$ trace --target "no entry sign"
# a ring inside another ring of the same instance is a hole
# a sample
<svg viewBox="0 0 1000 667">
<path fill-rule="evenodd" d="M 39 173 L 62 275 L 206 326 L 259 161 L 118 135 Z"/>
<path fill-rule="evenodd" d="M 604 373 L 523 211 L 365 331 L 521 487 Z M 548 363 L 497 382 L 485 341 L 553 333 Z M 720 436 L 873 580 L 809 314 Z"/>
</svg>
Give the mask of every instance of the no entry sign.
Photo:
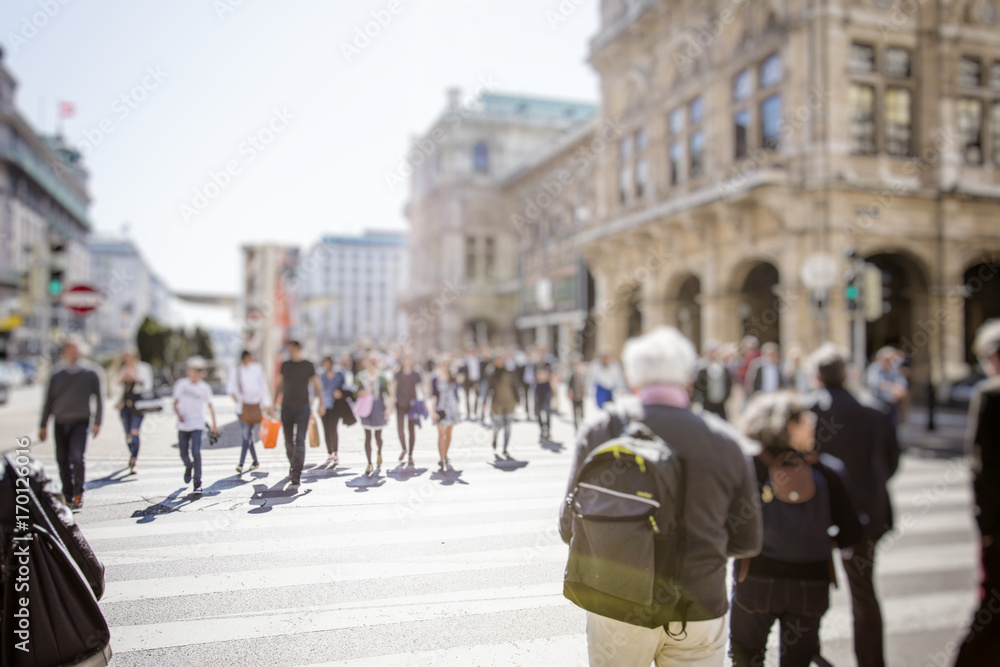
<svg viewBox="0 0 1000 667">
<path fill-rule="evenodd" d="M 98 290 L 86 285 L 77 285 L 64 292 L 61 297 L 61 304 L 68 309 L 79 315 L 91 313 L 100 305 L 101 300 L 101 296 Z"/>
</svg>

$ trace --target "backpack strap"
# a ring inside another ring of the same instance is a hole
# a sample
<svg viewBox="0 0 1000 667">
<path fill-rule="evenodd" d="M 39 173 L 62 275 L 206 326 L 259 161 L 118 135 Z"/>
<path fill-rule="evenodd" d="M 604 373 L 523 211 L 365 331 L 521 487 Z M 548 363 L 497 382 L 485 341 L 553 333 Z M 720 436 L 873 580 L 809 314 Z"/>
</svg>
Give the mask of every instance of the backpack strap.
<svg viewBox="0 0 1000 667">
<path fill-rule="evenodd" d="M 678 455 L 678 461 L 680 465 L 679 496 L 676 512 L 677 521 L 676 521 L 678 537 L 677 544 L 677 566 L 678 578 L 683 575 L 685 567 L 687 536 L 685 516 L 687 481 L 686 462 Z M 686 638 L 687 615 L 693 602 L 682 590 L 682 598 L 677 607 L 680 614 L 682 627 L 679 633 L 672 633 L 669 628 L 669 623 L 664 625 L 665 632 L 671 638 L 678 641 Z"/>
</svg>

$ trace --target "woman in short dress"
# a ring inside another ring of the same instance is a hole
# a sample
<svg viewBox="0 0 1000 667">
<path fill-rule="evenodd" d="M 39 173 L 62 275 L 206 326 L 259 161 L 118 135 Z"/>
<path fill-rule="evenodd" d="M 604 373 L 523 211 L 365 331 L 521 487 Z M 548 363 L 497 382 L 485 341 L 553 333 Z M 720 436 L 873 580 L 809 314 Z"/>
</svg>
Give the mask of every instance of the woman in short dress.
<svg viewBox="0 0 1000 667">
<path fill-rule="evenodd" d="M 438 362 L 437 373 L 432 380 L 432 397 L 433 401 L 432 418 L 438 429 L 439 469 L 442 472 L 451 467 L 448 455 L 454 425 L 461 420 L 460 407 L 458 393 L 459 383 L 451 374 L 449 361 L 445 359 Z"/>
<path fill-rule="evenodd" d="M 382 467 L 382 430 L 386 425 L 387 406 L 386 401 L 389 394 L 389 378 L 381 369 L 380 359 L 373 354 L 366 357 L 364 361 L 364 368 L 355 376 L 356 395 L 359 399 L 368 394 L 373 394 L 373 404 L 371 412 L 368 416 L 360 418 L 365 431 L 365 450 L 368 463 L 365 474 L 369 474 L 373 471 L 371 442 L 373 433 L 377 448 L 377 466 Z"/>
</svg>

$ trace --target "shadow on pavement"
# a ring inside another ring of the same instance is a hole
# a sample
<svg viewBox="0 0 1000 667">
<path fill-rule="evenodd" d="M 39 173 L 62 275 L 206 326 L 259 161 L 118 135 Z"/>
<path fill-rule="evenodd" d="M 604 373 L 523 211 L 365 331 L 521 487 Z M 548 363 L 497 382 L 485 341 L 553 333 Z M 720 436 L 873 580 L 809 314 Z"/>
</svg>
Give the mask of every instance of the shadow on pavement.
<svg viewBox="0 0 1000 667">
<path fill-rule="evenodd" d="M 136 477 L 130 474 L 128 466 L 116 471 L 115 471 L 104 477 L 92 480 L 85 483 L 84 490 L 91 490 L 101 488 L 113 484 L 136 481 Z"/>
<path fill-rule="evenodd" d="M 302 483 L 312 483 L 322 479 L 335 479 L 355 475 L 349 467 L 343 467 L 339 465 L 316 464 L 312 466 L 303 468 Z"/>
<path fill-rule="evenodd" d="M 247 503 L 255 508 L 250 510 L 248 514 L 262 514 L 271 511 L 275 506 L 289 504 L 301 497 L 310 493 L 312 489 L 301 490 L 301 486 L 297 487 L 290 486 L 290 477 L 285 476 L 269 489 L 266 484 L 254 484 L 254 494 Z"/>
<path fill-rule="evenodd" d="M 146 524 L 154 522 L 158 516 L 175 512 L 181 508 L 194 502 L 190 495 L 190 486 L 185 486 L 176 490 L 168 496 L 163 501 L 154 504 L 142 510 L 136 510 L 130 517 L 138 519 L 137 524 Z M 183 492 L 184 496 L 180 496 Z"/>
<path fill-rule="evenodd" d="M 560 453 L 566 448 L 562 443 L 553 441 L 543 437 L 540 440 L 540 446 L 544 449 L 554 453 Z"/>
<path fill-rule="evenodd" d="M 437 471 L 431 474 L 430 479 L 438 482 L 444 486 L 449 486 L 457 484 L 468 485 L 466 481 L 461 479 L 462 471 L 460 470 L 450 469 L 445 471 Z"/>
<path fill-rule="evenodd" d="M 419 468 L 414 466 L 399 464 L 397 467 L 387 471 L 385 475 L 399 482 L 405 482 L 420 476 L 427 472 L 428 468 Z"/>
<path fill-rule="evenodd" d="M 386 478 L 381 475 L 381 468 L 377 468 L 370 474 L 361 474 L 346 482 L 347 487 L 355 489 L 356 492 L 361 493 L 367 492 L 370 488 L 377 488 L 386 484 Z"/>
<path fill-rule="evenodd" d="M 504 459 L 499 455 L 495 455 L 495 460 L 489 463 L 493 468 L 506 472 L 511 472 L 525 467 L 530 463 L 527 461 L 521 461 L 511 458 Z"/>
</svg>

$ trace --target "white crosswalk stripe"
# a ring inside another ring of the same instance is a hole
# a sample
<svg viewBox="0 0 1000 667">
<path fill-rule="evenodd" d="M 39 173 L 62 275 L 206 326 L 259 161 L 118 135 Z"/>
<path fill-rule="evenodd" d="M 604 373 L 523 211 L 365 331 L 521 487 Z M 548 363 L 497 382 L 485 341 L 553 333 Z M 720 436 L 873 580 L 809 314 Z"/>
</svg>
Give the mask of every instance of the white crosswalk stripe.
<svg viewBox="0 0 1000 667">
<path fill-rule="evenodd" d="M 102 605 L 112 627 L 115 665 L 197 664 L 219 654 L 232 656 L 232 664 L 302 665 L 353 667 L 419 665 L 586 665 L 585 614 L 561 596 L 566 549 L 557 535 L 555 521 L 570 462 L 569 450 L 549 451 L 534 443 L 535 426 L 518 424 L 512 451 L 523 462 L 496 462 L 479 426 L 461 425 L 451 457 L 460 474 L 434 474 L 432 441 L 424 438 L 418 446 L 418 475 L 410 476 L 396 466 L 395 434 L 386 433 L 387 464 L 378 476 L 366 481 L 358 441 L 342 437 L 345 452 L 341 469 L 326 468 L 321 451 L 311 450 L 300 490 L 284 487 L 287 462 L 281 449 L 262 453 L 262 468 L 237 478 L 234 470 L 238 449 L 205 449 L 204 498 L 188 500 L 180 462 L 165 449 L 141 458 L 139 475 L 94 483 L 122 466 L 120 461 L 91 461 L 91 484 L 81 518 L 85 533 L 107 567 L 108 586 Z M 892 487 L 899 530 L 884 540 L 877 564 L 889 644 L 918 635 L 950 639 L 958 634 L 974 604 L 976 556 L 967 472 L 961 463 L 907 457 Z M 852 623 L 848 593 L 842 588 L 835 590 L 823 627 L 824 653 L 837 665 L 850 665 Z M 927 583 L 925 587 L 905 585 L 911 579 Z M 555 431 L 568 441 L 568 427 Z"/>
</svg>

